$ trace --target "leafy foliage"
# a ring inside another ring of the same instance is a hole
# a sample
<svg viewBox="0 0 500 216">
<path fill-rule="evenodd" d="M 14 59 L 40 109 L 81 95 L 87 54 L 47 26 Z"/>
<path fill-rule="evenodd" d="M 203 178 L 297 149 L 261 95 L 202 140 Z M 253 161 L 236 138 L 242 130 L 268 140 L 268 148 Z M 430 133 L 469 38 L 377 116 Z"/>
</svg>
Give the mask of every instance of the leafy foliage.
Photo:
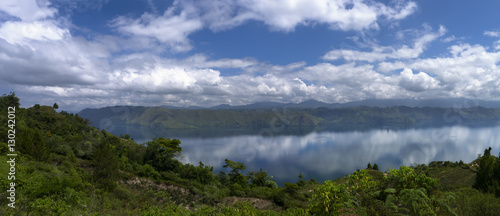
<svg viewBox="0 0 500 216">
<path fill-rule="evenodd" d="M 180 156 L 182 149 L 180 146 L 181 142 L 177 139 L 154 138 L 154 140 L 146 143 L 147 148 L 145 154 L 144 159 L 147 164 L 151 164 L 156 170 L 161 171 L 171 171 L 176 170 L 180 166 L 180 162 L 174 158 Z"/>
<path fill-rule="evenodd" d="M 397 190 L 410 189 L 416 189 L 421 188 L 425 189 L 427 193 L 431 193 L 435 188 L 437 181 L 434 179 L 423 174 L 416 174 L 415 170 L 409 167 L 401 166 L 400 169 L 394 169 L 389 172 L 389 176 L 387 179 L 389 182 L 394 183 Z"/>
<path fill-rule="evenodd" d="M 91 162 L 93 169 L 93 174 L 95 181 L 99 186 L 108 191 L 112 191 L 117 186 L 116 183 L 118 173 L 119 163 L 118 159 L 113 147 L 113 144 L 117 145 L 117 141 L 114 136 L 110 136 L 106 139 L 102 140 L 96 148 Z"/>
<path fill-rule="evenodd" d="M 247 177 L 250 181 L 252 186 L 255 187 L 270 187 L 272 188 L 278 186 L 275 184 L 277 183 L 270 179 L 274 178 L 273 177 L 267 175 L 267 171 L 260 169 L 260 171 L 256 172 L 251 171 L 251 172 L 248 173 Z"/>
</svg>

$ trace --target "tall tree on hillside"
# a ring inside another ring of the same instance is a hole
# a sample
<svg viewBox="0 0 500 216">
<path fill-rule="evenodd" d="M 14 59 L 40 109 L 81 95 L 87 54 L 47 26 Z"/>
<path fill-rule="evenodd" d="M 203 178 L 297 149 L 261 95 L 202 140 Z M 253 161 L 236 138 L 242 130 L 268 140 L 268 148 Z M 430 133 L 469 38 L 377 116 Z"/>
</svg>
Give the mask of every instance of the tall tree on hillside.
<svg viewBox="0 0 500 216">
<path fill-rule="evenodd" d="M 233 169 L 229 172 L 228 176 L 230 177 L 230 183 L 236 183 L 243 187 L 247 186 L 248 185 L 247 178 L 242 174 L 239 172 L 246 169 L 246 166 L 241 162 L 235 162 L 228 159 L 225 159 L 225 166 L 224 164 L 223 168 L 229 168 Z M 267 171 L 265 174 L 267 175 Z"/>
<path fill-rule="evenodd" d="M 144 159 L 145 159 L 145 163 L 152 165 L 156 170 L 161 171 L 172 171 L 177 169 L 181 164 L 176 158 L 181 155 L 182 149 L 180 146 L 181 142 L 177 139 L 154 138 L 154 140 L 146 143 L 147 147 Z"/>
<path fill-rule="evenodd" d="M 113 190 L 117 185 L 116 180 L 118 176 L 119 163 L 118 158 L 111 144 L 107 142 L 107 139 L 103 139 L 97 146 L 92 157 L 93 175 L 95 182 L 101 187 L 108 191 Z"/>
<path fill-rule="evenodd" d="M 256 186 L 261 187 L 266 186 L 266 183 L 273 177 L 267 175 L 267 171 L 260 169 L 260 171 L 258 172 L 249 172 L 247 175 L 249 179 L 253 186 Z"/>
<path fill-rule="evenodd" d="M 48 147 L 39 130 L 40 129 L 27 127 L 23 128 L 17 137 L 17 145 L 20 152 L 24 154 L 30 155 L 34 160 L 39 161 L 45 161 L 49 158 L 50 152 L 49 147 Z"/>
<path fill-rule="evenodd" d="M 20 105 L 20 100 L 17 96 L 16 98 L 15 92 L 11 92 L 9 95 L 5 94 L 3 94 L 0 98 L 0 108 L 2 109 L 2 113 L 5 112 L 3 111 L 8 109 L 6 108 L 10 106 L 12 107 L 16 107 L 16 110 Z"/>
<path fill-rule="evenodd" d="M 7 134 L 9 129 L 7 126 L 3 126 L 3 125 L 8 123 L 8 111 L 9 113 L 8 107 L 15 107 L 15 111 L 9 110 L 12 112 L 19 112 L 18 110 L 20 103 L 19 104 L 20 99 L 15 96 L 15 93 L 11 92 L 9 95 L 3 94 L 0 98 L 0 134 L 1 134 L 0 138 L 0 142 L 7 143 L 8 138 Z M 17 113 L 10 116 L 14 116 L 18 117 L 20 115 Z"/>
<path fill-rule="evenodd" d="M 484 192 L 493 192 L 498 186 L 498 181 L 492 177 L 494 172 L 496 159 L 491 153 L 492 148 L 490 147 L 487 149 L 485 149 L 484 154 L 479 160 L 479 168 L 477 172 L 476 179 L 474 186 L 474 188 L 478 189 Z"/>
</svg>

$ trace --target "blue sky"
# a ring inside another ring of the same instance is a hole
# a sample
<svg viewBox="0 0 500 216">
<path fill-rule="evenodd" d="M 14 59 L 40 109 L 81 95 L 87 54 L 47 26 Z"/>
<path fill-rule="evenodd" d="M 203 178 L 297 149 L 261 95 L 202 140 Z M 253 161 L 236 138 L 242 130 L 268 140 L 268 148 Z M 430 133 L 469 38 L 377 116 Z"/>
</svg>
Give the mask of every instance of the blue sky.
<svg viewBox="0 0 500 216">
<path fill-rule="evenodd" d="M 285 102 L 299 102 L 311 99 L 340 103 L 365 99 L 410 98 L 414 99 L 465 98 L 488 100 L 500 100 L 500 71 L 497 65 L 500 60 L 500 27 L 497 10 L 500 5 L 497 1 L 483 1 L 479 4 L 468 1 L 444 0 L 439 1 L 373 0 L 214 0 L 210 1 L 196 0 L 171 1 L 137 0 L 124 1 L 112 0 L 73 1 L 65 0 L 6 0 L 0 2 L 0 89 L 4 94 L 14 90 L 21 98 L 23 106 L 58 103 L 62 109 L 77 111 L 84 108 L 118 105 L 138 105 L 211 106 L 221 104 L 238 105 L 264 101 Z"/>
</svg>

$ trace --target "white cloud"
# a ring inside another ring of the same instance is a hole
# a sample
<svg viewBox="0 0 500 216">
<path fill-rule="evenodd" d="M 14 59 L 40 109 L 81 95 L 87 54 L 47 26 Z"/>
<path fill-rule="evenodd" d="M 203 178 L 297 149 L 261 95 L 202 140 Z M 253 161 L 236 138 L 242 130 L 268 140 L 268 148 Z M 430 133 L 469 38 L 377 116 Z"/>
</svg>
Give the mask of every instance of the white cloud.
<svg viewBox="0 0 500 216">
<path fill-rule="evenodd" d="M 241 59 L 210 59 L 203 55 L 196 55 L 183 59 L 168 59 L 150 53 L 124 55 L 114 59 L 112 67 L 109 65 L 96 69 L 100 75 L 107 75 L 101 83 L 83 83 L 66 86 L 59 84 L 55 86 L 35 85 L 40 87 L 26 89 L 34 94 L 42 94 L 51 97 L 63 98 L 65 104 L 74 103 L 70 106 L 80 107 L 116 105 L 120 104 L 137 105 L 199 105 L 210 106 L 225 103 L 236 105 L 246 104 L 260 101 L 299 102 L 310 99 L 316 99 L 328 102 L 344 102 L 374 98 L 421 98 L 454 97 L 493 98 L 500 96 L 499 82 L 500 74 L 496 67 L 500 54 L 488 52 L 481 46 L 459 45 L 450 47 L 451 58 L 419 59 L 406 62 L 384 62 L 385 66 L 376 68 L 370 64 L 355 64 L 354 62 L 338 65 L 323 63 L 307 66 L 302 61 L 285 66 L 264 64 L 255 60 Z M 242 70 L 241 72 L 223 75 L 217 68 Z M 388 73 L 384 70 L 395 70 L 399 68 L 403 69 L 398 73 Z M 257 69 L 266 72 L 261 75 L 253 72 Z"/>
<path fill-rule="evenodd" d="M 415 2 L 395 1 L 397 4 L 394 8 L 385 6 L 385 4 L 382 8 L 383 10 L 383 14 L 389 18 L 389 19 L 398 20 L 403 19 L 415 12 L 417 8 L 417 4 Z"/>
<path fill-rule="evenodd" d="M 50 21 L 37 21 L 31 22 L 11 21 L 7 21 L 0 26 L 0 37 L 13 44 L 25 44 L 26 40 L 36 40 L 40 41 L 55 40 L 60 40 L 70 35 L 68 29 L 64 29 L 57 26 L 54 22 Z"/>
<path fill-rule="evenodd" d="M 105 58 L 110 56 L 112 46 L 98 40 L 90 41 L 80 38 L 71 36 L 68 29 L 58 27 L 57 24 L 50 20 L 43 21 L 25 22 L 15 21 L 7 21 L 0 26 L 0 64 L 2 68 L 0 75 L 2 81 L 8 83 L 28 85 L 40 85 L 53 86 L 88 85 L 105 82 L 100 73 L 110 68 Z"/>
<path fill-rule="evenodd" d="M 495 50 L 500 50 L 500 40 L 496 40 L 498 41 L 495 41 L 493 45 Z"/>
<path fill-rule="evenodd" d="M 386 19 L 392 21 L 402 19 L 413 13 L 416 8 L 415 3 L 403 1 L 391 6 L 371 1 L 352 0 L 348 1 L 321 0 L 303 1 L 218 0 L 211 4 L 206 1 L 178 1 L 162 15 L 144 13 L 140 18 L 118 17 L 111 22 L 113 27 L 127 37 L 97 34 L 90 39 L 71 35 L 69 25 L 62 25 L 55 16 L 58 12 L 46 3 L 22 7 L 0 2 L 0 9 L 19 19 L 3 21 L 0 25 L 0 83 L 33 96 L 33 101 L 40 97 L 61 100 L 60 104 L 75 110 L 90 106 L 127 105 L 201 105 L 208 106 L 226 103 L 237 105 L 260 101 L 299 102 L 310 99 L 316 99 L 328 102 L 344 102 L 374 98 L 412 98 L 467 97 L 486 99 L 500 99 L 500 71 L 497 66 L 500 60 L 499 41 L 493 44 L 496 50 L 480 45 L 459 44 L 450 47 L 448 57 L 419 59 L 430 44 L 446 33 L 444 26 L 435 31 L 425 25 L 423 30 L 400 31 L 399 40 L 410 43 L 397 46 L 372 43 L 365 44 L 371 50 L 365 51 L 351 49 L 333 50 L 322 56 L 326 60 L 344 59 L 347 63 L 340 64 L 322 63 L 309 65 L 305 62 L 295 62 L 283 65 L 275 65 L 252 58 L 229 58 L 211 59 L 205 54 L 193 54 L 184 58 L 164 57 L 165 49 L 177 52 L 186 51 L 192 48 L 189 35 L 206 27 L 216 31 L 232 28 L 251 20 L 264 23 L 272 29 L 282 31 L 293 31 L 297 26 L 321 24 L 340 30 L 356 30 L 377 29 L 379 20 Z"/>
<path fill-rule="evenodd" d="M 427 90 L 434 89 L 439 87 L 439 81 L 436 80 L 427 74 L 423 72 L 419 72 L 418 74 L 414 74 L 412 70 L 407 68 L 405 68 L 400 74 L 401 78 L 399 82 L 399 86 L 407 90 L 415 92 L 421 92 Z"/>
<path fill-rule="evenodd" d="M 486 31 L 485 30 L 484 35 L 492 37 L 500 37 L 500 32 L 498 31 Z"/>
<path fill-rule="evenodd" d="M 378 28 L 377 20 L 383 17 L 389 20 L 399 20 L 404 18 L 413 13 L 417 5 L 413 2 L 405 2 L 401 1 L 396 7 L 390 7 L 378 2 L 357 0 L 346 1 L 342 0 L 280 0 L 276 1 L 256 0 L 241 0 L 235 1 L 219 0 L 208 3 L 205 1 L 183 1 L 178 3 L 194 12 L 200 14 L 212 30 L 222 30 L 235 27 L 249 20 L 255 20 L 263 22 L 273 29 L 286 32 L 293 31 L 295 27 L 300 25 L 321 24 L 326 24 L 335 29 L 346 30 L 361 30 L 373 28 Z"/>
<path fill-rule="evenodd" d="M 210 69 L 203 69 L 185 68 L 174 66 L 167 66 L 158 62 L 152 65 L 141 65 L 141 67 L 145 67 L 145 69 L 140 69 L 129 67 L 114 72 L 118 75 L 110 78 L 109 88 L 114 89 L 121 89 L 127 91 L 152 93 L 157 94 L 193 93 L 196 94 L 203 93 L 204 88 L 208 86 L 217 86 L 221 80 L 220 76 L 220 72 Z"/>
<path fill-rule="evenodd" d="M 439 82 L 442 87 L 442 95 L 446 97 L 464 97 L 491 100 L 499 100 L 500 90 L 497 85 L 497 81 L 500 80 L 500 71 L 497 65 L 500 60 L 500 52 L 488 52 L 485 47 L 478 45 L 461 44 L 449 47 L 451 57 L 447 57 L 423 59 L 418 59 L 408 62 L 386 62 L 377 67 L 381 71 L 390 71 L 405 68 L 420 71 L 424 71 L 434 79 Z"/>
<path fill-rule="evenodd" d="M 457 39 L 454 35 L 447 37 L 441 40 L 444 41 L 442 42 L 448 43 L 453 41 Z"/>
<path fill-rule="evenodd" d="M 239 59 L 229 59 L 227 58 L 215 60 L 209 60 L 207 56 L 202 54 L 196 54 L 194 55 L 189 57 L 183 60 L 182 63 L 189 65 L 195 65 L 202 68 L 204 67 L 211 68 L 246 68 L 257 65 L 258 61 L 254 59 L 249 58 Z"/>
<path fill-rule="evenodd" d="M 440 26 L 439 30 L 436 32 L 431 32 L 427 31 L 421 36 L 415 39 L 411 48 L 406 45 L 396 48 L 388 46 L 372 45 L 372 51 L 370 52 L 361 51 L 346 49 L 339 49 L 332 50 L 327 53 L 322 57 L 323 59 L 333 61 L 333 60 L 344 59 L 348 61 L 364 61 L 371 62 L 382 61 L 388 59 L 407 59 L 416 58 L 420 56 L 425 50 L 427 45 L 431 42 L 442 36 L 447 32 L 444 26 Z"/>
<path fill-rule="evenodd" d="M 48 1 L 42 0 L 2 0 L 0 3 L 0 10 L 4 11 L 8 14 L 12 16 L 16 17 L 24 21 L 34 21 L 52 17 L 57 13 L 57 10 L 53 8 L 49 8 L 50 4 Z"/>
<path fill-rule="evenodd" d="M 268 25 L 271 29 L 288 32 L 294 30 L 297 25 L 326 24 L 332 28 L 345 31 L 350 30 L 361 31 L 365 29 L 378 28 L 377 20 L 383 17 L 389 20 L 401 20 L 415 11 L 416 6 L 414 2 L 401 2 L 393 8 L 377 2 L 356 0 L 346 2 L 342 0 L 301 0 L 297 1 L 285 0 L 275 1 L 251 0 L 227 1 L 229 0 L 206 1 L 189 0 L 191 1 L 175 1 L 173 5 L 160 16 L 148 13 L 144 13 L 141 17 L 136 19 L 122 16 L 115 18 L 110 24 L 120 32 L 133 37 L 141 37 L 154 38 L 164 47 L 174 52 L 183 52 L 193 49 L 188 36 L 192 33 L 200 30 L 207 25 L 211 30 L 216 31 L 233 28 L 250 20 L 260 21 Z"/>
<path fill-rule="evenodd" d="M 201 29 L 203 26 L 201 20 L 195 17 L 190 17 L 186 12 L 182 12 L 178 15 L 174 14 L 174 8 L 170 8 L 161 16 L 156 16 L 152 14 L 146 13 L 137 19 L 133 19 L 121 16 L 115 19 L 111 22 L 111 25 L 119 30 L 120 32 L 134 36 L 142 36 L 154 38 L 160 42 L 168 45 L 173 51 L 178 52 L 189 51 L 192 47 L 187 37 L 189 34 Z"/>
</svg>

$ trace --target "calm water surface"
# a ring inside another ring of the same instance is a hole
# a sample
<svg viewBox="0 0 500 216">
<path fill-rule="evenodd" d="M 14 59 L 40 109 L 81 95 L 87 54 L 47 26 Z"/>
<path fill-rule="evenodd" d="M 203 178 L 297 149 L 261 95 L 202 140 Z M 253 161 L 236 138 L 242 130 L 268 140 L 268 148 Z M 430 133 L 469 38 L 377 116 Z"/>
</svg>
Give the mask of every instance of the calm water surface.
<svg viewBox="0 0 500 216">
<path fill-rule="evenodd" d="M 426 163 L 433 161 L 457 161 L 462 160 L 467 163 L 477 158 L 478 154 L 482 154 L 485 148 L 491 146 L 494 154 L 498 154 L 500 147 L 500 125 L 477 127 L 457 126 L 400 129 L 394 128 L 380 128 L 340 131 L 304 131 L 300 130 L 278 133 L 266 133 L 254 131 L 232 130 L 228 131 L 220 130 L 167 130 L 159 128 L 123 126 L 115 126 L 111 132 L 117 135 L 124 134 L 130 134 L 139 144 L 157 137 L 179 138 L 182 142 L 183 154 L 181 161 L 197 165 L 201 161 L 214 167 L 215 172 L 221 171 L 225 158 L 235 161 L 244 162 L 247 167 L 247 171 L 257 171 L 261 168 L 268 171 L 281 186 L 285 182 L 297 182 L 300 171 L 306 179 L 314 178 L 319 181 L 331 179 L 349 174 L 358 169 L 365 168 L 369 162 L 378 164 L 380 170 L 385 170 L 403 165 Z"/>
</svg>

